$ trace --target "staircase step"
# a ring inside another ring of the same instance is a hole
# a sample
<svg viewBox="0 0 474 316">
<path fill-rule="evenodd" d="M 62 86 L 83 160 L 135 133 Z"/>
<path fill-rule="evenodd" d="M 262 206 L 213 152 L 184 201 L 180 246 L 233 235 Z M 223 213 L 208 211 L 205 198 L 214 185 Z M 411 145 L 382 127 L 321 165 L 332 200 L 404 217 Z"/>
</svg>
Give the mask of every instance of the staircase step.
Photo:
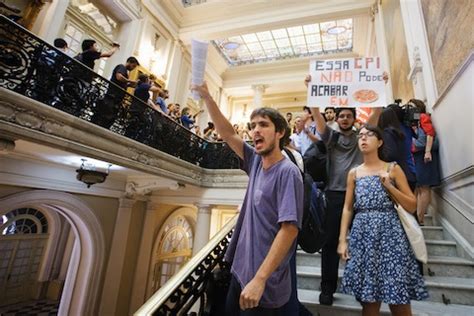
<svg viewBox="0 0 474 316">
<path fill-rule="evenodd" d="M 423 233 L 425 239 L 434 240 L 441 240 L 445 239 L 443 228 L 444 227 L 438 226 L 421 226 Z"/>
<path fill-rule="evenodd" d="M 435 226 L 434 223 L 433 216 L 429 214 L 425 214 L 424 219 L 424 225 L 427 226 Z"/>
<path fill-rule="evenodd" d="M 432 256 L 428 258 L 428 263 L 424 267 L 424 272 L 426 276 L 438 276 L 455 277 L 474 278 L 474 262 L 458 257 Z M 430 274 L 435 273 L 432 275 Z"/>
<path fill-rule="evenodd" d="M 337 293 L 334 295 L 334 304 L 330 306 L 319 305 L 319 291 L 309 290 L 298 290 L 299 299 L 314 315 L 325 316 L 331 316 L 335 315 L 342 316 L 360 316 L 362 310 L 361 305 L 357 302 L 353 296 Z M 411 301 L 413 315 L 422 316 L 428 315 L 435 316 L 445 316 L 449 315 L 456 316 L 469 316 L 474 315 L 474 306 L 457 305 L 455 304 L 446 305 L 442 303 L 423 301 Z M 390 315 L 388 304 L 382 304 L 381 311 L 381 315 Z"/>
<path fill-rule="evenodd" d="M 320 267 L 321 265 L 321 255 L 322 254 L 318 253 L 313 254 L 307 253 L 301 250 L 297 250 L 297 254 L 296 261 L 298 266 L 309 266 Z M 342 259 L 340 263 L 341 264 L 342 263 Z"/>
<path fill-rule="evenodd" d="M 437 240 L 425 239 L 426 244 L 428 252 L 428 256 L 443 256 L 456 257 L 457 255 L 456 243 L 452 241 L 441 240 Z"/>
<path fill-rule="evenodd" d="M 474 278 L 474 262 L 460 257 L 440 256 L 429 256 L 428 262 L 424 267 L 424 272 L 426 276 L 430 276 L 431 273 L 435 273 L 432 276 L 463 277 Z M 303 267 L 303 266 L 314 267 L 321 267 L 321 254 L 318 253 L 312 254 L 307 253 L 301 250 L 297 251 L 297 265 Z M 340 259 L 339 268 L 344 269 L 345 265 L 344 261 Z"/>
<path fill-rule="evenodd" d="M 319 267 L 297 266 L 297 283 L 298 289 L 311 290 L 320 290 L 321 274 L 321 268 Z M 342 278 L 344 270 L 339 268 L 338 273 L 339 278 Z M 339 284 L 338 287 L 339 289 Z"/>
<path fill-rule="evenodd" d="M 315 253 L 313 254 L 307 253 L 301 250 L 297 250 L 297 256 L 296 261 L 298 266 L 306 266 L 321 267 L 321 254 L 319 253 Z M 345 261 L 341 260 L 339 262 L 339 267 L 344 269 L 345 265 Z"/>
<path fill-rule="evenodd" d="M 457 304 L 474 305 L 474 279 L 447 277 L 435 277 L 425 276 L 426 285 L 431 298 L 427 300 L 444 303 L 443 296 L 450 300 L 451 304 Z M 297 279 L 298 289 L 309 290 L 320 290 L 321 274 L 321 270 L 319 267 L 299 266 L 297 268 Z M 343 277 L 343 269 L 339 269 L 339 277 Z"/>
<path fill-rule="evenodd" d="M 425 279 L 430 296 L 429 300 L 450 304 L 474 305 L 474 279 L 449 277 L 431 277 L 427 276 Z"/>
</svg>

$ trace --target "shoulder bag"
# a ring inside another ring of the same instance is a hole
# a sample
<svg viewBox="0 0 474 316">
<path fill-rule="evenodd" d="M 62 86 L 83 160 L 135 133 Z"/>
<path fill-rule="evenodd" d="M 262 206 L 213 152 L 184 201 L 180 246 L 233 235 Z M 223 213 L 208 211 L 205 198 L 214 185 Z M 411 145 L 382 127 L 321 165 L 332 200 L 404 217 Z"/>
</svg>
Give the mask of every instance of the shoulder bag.
<svg viewBox="0 0 474 316">
<path fill-rule="evenodd" d="M 414 215 L 405 210 L 396 200 L 393 196 L 389 194 L 392 200 L 405 232 L 415 255 L 416 259 L 426 264 L 428 257 L 427 250 L 422 230 L 417 221 Z M 389 164 L 388 169 L 388 174 L 391 171 L 393 164 Z"/>
</svg>

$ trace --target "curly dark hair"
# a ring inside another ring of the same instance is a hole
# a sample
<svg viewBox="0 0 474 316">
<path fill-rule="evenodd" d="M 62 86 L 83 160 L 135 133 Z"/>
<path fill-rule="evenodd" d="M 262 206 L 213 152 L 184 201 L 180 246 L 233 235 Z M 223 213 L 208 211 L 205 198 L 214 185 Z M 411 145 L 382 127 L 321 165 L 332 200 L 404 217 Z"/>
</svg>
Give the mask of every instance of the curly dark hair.
<svg viewBox="0 0 474 316">
<path fill-rule="evenodd" d="M 255 117 L 258 116 L 265 117 L 269 118 L 271 122 L 275 125 L 275 132 L 279 132 L 284 134 L 288 125 L 288 124 L 285 118 L 276 110 L 272 108 L 264 107 L 260 108 L 258 108 L 254 110 L 251 114 L 250 118 L 251 120 Z M 283 149 L 284 145 L 284 137 L 282 137 L 279 143 L 280 149 Z"/>
</svg>

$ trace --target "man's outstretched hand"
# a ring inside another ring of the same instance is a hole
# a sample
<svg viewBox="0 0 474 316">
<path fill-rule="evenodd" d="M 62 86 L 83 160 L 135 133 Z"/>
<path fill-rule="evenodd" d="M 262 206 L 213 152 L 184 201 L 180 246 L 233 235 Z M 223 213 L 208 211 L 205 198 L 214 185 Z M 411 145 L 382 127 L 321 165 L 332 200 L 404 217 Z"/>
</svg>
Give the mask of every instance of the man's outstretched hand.
<svg viewBox="0 0 474 316">
<path fill-rule="evenodd" d="M 200 95 L 202 99 L 211 98 L 207 85 L 208 84 L 204 81 L 202 85 L 191 85 L 190 89 L 192 90 L 190 91 L 195 91 Z"/>
<path fill-rule="evenodd" d="M 388 73 L 385 71 L 383 73 L 383 79 L 386 85 L 388 83 L 389 77 Z"/>
<path fill-rule="evenodd" d="M 307 75 L 305 78 L 304 83 L 307 88 L 309 84 L 310 81 L 311 83 L 311 75 Z"/>
</svg>

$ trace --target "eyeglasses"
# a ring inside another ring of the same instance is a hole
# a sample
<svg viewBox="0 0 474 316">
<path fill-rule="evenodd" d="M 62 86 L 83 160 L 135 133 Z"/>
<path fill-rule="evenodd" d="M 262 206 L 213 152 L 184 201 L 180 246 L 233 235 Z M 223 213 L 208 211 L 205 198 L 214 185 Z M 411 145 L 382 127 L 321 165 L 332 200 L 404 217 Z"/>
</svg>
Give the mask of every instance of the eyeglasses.
<svg viewBox="0 0 474 316">
<path fill-rule="evenodd" d="M 373 131 L 368 131 L 365 133 L 360 133 L 357 135 L 357 139 L 358 137 L 359 139 L 365 136 L 367 137 L 371 137 L 376 136 L 376 133 Z"/>
</svg>

